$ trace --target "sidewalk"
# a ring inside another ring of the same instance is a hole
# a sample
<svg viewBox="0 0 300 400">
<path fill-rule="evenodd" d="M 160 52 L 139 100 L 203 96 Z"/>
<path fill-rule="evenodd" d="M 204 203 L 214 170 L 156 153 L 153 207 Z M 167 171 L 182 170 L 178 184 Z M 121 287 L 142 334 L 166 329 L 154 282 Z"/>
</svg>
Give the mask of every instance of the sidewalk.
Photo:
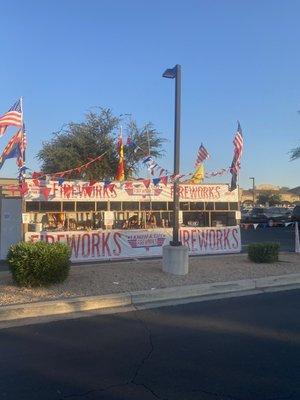
<svg viewBox="0 0 300 400">
<path fill-rule="evenodd" d="M 280 253 L 280 261 L 273 264 L 257 264 L 250 262 L 245 254 L 209 256 L 190 257 L 189 263 L 190 267 L 188 275 L 181 277 L 173 276 L 164 274 L 161 269 L 162 259 L 116 262 L 94 265 L 71 266 L 70 276 L 65 283 L 45 288 L 20 288 L 14 285 L 8 272 L 0 272 L 0 308 L 4 306 L 54 300 L 63 300 L 81 297 L 127 293 L 168 288 L 223 282 L 228 282 L 287 275 L 300 273 L 300 254 L 292 253 Z"/>
</svg>

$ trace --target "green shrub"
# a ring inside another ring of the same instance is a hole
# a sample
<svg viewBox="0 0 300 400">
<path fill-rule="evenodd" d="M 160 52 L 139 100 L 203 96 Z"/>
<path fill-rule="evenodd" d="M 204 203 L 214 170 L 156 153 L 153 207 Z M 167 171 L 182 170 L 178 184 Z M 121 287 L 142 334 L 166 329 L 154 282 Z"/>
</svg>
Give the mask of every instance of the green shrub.
<svg viewBox="0 0 300 400">
<path fill-rule="evenodd" d="M 250 260 L 255 262 L 258 263 L 270 263 L 278 261 L 278 254 L 280 246 L 278 243 L 266 242 L 264 243 L 255 243 L 248 245 L 248 256 Z"/>
<path fill-rule="evenodd" d="M 8 252 L 7 259 L 14 282 L 20 286 L 32 287 L 35 286 L 45 286 L 65 281 L 64 280 L 69 276 L 71 250 L 66 244 L 60 243 L 52 243 L 38 242 L 34 243 L 30 242 L 21 242 L 11 246 Z"/>
</svg>

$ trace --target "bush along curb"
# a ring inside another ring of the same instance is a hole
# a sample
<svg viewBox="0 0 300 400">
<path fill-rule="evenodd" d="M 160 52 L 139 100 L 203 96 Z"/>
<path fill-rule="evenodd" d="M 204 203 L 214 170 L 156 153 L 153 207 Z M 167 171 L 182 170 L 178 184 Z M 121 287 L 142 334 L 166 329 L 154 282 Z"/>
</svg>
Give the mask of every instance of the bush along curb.
<svg viewBox="0 0 300 400">
<path fill-rule="evenodd" d="M 248 245 L 248 258 L 252 261 L 256 263 L 270 263 L 278 261 L 278 257 L 279 251 L 280 246 L 279 243 L 270 242 L 266 242 L 264 243 L 255 243 Z"/>
<path fill-rule="evenodd" d="M 46 243 L 41 241 L 36 243 L 26 242 L 20 242 L 15 245 L 11 246 L 8 252 L 7 259 L 12 276 L 15 283 L 20 286 L 30 287 L 45 286 L 57 283 L 63 282 L 68 276 L 70 268 L 71 249 L 65 244 L 61 243 Z"/>
</svg>

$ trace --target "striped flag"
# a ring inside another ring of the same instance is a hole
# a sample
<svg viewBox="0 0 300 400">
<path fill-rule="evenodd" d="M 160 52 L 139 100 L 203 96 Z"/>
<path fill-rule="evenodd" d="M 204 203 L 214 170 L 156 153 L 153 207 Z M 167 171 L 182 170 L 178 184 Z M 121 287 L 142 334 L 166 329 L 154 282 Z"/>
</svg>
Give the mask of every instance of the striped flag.
<svg viewBox="0 0 300 400">
<path fill-rule="evenodd" d="M 238 127 L 233 141 L 234 147 L 234 154 L 232 162 L 230 169 L 230 173 L 232 174 L 231 186 L 231 190 L 232 190 L 236 189 L 237 185 L 237 177 L 239 170 L 240 172 L 241 164 L 241 158 L 243 150 L 243 136 L 241 127 L 239 121 L 238 123 Z"/>
<path fill-rule="evenodd" d="M 24 152 L 26 150 L 27 146 L 27 139 L 25 127 L 25 123 L 23 123 L 22 132 L 21 145 L 20 143 L 21 149 Z"/>
<path fill-rule="evenodd" d="M 11 126 L 22 127 L 23 112 L 22 111 L 22 101 L 20 98 L 4 115 L 0 117 L 0 137 L 2 137 L 5 133 L 8 127 Z"/>
<path fill-rule="evenodd" d="M 19 129 L 17 133 L 12 137 L 4 149 L 1 156 L 0 157 L 0 169 L 1 169 L 6 159 L 15 158 L 17 159 L 17 166 L 22 167 L 24 163 L 23 164 L 23 159 L 21 149 L 22 138 L 23 136 L 22 129 Z"/>
<path fill-rule="evenodd" d="M 23 122 L 23 126 L 21 130 L 20 128 L 20 141 L 19 145 L 20 149 L 20 155 L 17 159 L 17 163 L 20 168 L 24 166 L 25 162 L 25 151 L 27 147 L 27 141 L 26 134 L 25 125 Z"/>
<path fill-rule="evenodd" d="M 204 147 L 202 143 L 201 144 L 198 151 L 197 158 L 195 164 L 196 169 L 197 167 L 197 166 L 210 157 L 209 153 L 208 152 L 205 147 Z"/>
</svg>

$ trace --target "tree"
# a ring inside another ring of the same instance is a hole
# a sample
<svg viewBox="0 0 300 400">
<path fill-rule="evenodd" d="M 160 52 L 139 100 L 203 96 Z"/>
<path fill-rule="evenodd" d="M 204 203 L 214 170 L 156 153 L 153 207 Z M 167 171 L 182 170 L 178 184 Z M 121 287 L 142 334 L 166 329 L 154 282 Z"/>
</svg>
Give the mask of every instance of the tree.
<svg viewBox="0 0 300 400">
<path fill-rule="evenodd" d="M 67 124 L 58 132 L 53 133 L 53 137 L 50 141 L 43 143 L 42 149 L 38 152 L 37 157 L 42 163 L 41 168 L 42 172 L 49 174 L 75 168 L 104 153 L 106 154 L 100 161 L 93 164 L 87 169 L 79 173 L 74 173 L 68 177 L 74 179 L 98 180 L 109 179 L 114 179 L 119 157 L 117 149 L 117 139 L 119 132 L 119 128 L 122 121 L 120 117 L 114 116 L 111 109 L 99 108 L 99 112 L 88 112 L 84 122 L 78 123 L 71 122 Z M 126 179 L 130 178 L 139 171 L 143 159 L 149 152 L 155 158 L 160 157 L 163 153 L 162 146 L 165 141 L 151 123 L 147 123 L 141 128 L 138 127 L 135 121 L 131 120 L 125 127 L 124 131 L 139 147 L 137 151 L 127 146 L 124 146 L 125 165 L 125 173 Z"/>
<path fill-rule="evenodd" d="M 272 206 L 277 205 L 281 203 L 281 197 L 279 194 L 275 194 L 271 192 L 263 192 L 265 193 L 260 193 L 258 197 L 258 201 L 256 201 L 260 204 L 266 205 L 267 202 L 270 206 Z"/>
<path fill-rule="evenodd" d="M 296 160 L 294 159 L 300 158 L 300 147 L 298 147 L 293 149 L 292 149 L 290 153 L 291 155 L 290 159 L 292 160 L 290 161 Z"/>
</svg>

